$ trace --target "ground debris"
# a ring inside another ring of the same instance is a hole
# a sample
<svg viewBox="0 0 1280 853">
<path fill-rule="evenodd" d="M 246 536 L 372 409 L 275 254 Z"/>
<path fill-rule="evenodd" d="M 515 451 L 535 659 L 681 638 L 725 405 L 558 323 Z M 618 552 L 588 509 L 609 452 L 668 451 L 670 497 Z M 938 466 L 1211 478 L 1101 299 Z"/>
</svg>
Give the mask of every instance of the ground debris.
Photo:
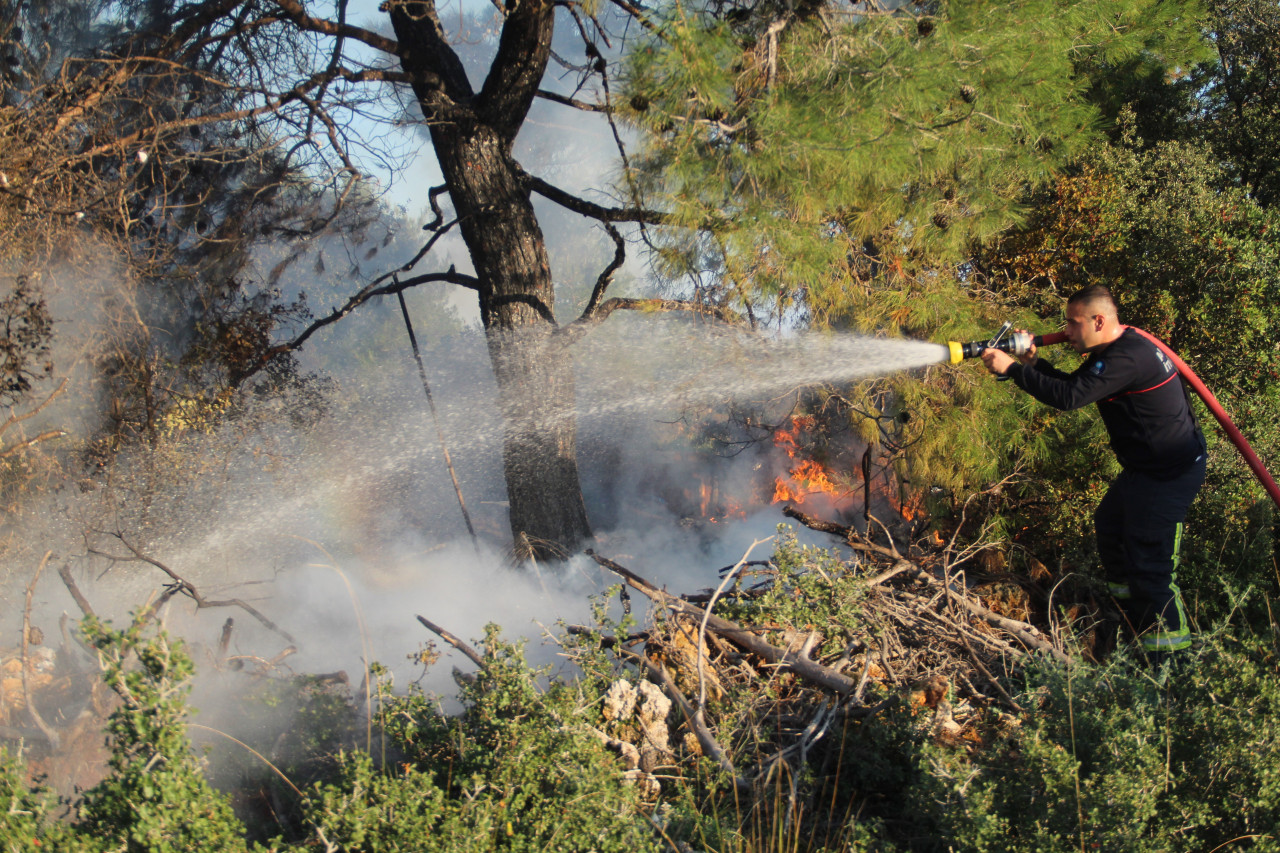
<svg viewBox="0 0 1280 853">
<path fill-rule="evenodd" d="M 1031 656 L 1070 660 L 1055 626 L 1032 624 L 1038 607 L 1030 590 L 1006 575 L 969 580 L 941 543 L 903 555 L 895 543 L 878 544 L 839 524 L 816 521 L 788 508 L 785 514 L 842 539 L 858 557 L 810 568 L 823 582 L 806 585 L 793 571 L 757 561 L 717 592 L 678 596 L 658 588 L 615 561 L 589 551 L 588 555 L 652 601 L 651 621 L 629 637 L 602 637 L 596 628 L 570 627 L 581 643 L 597 642 L 634 673 L 614 683 L 603 703 L 609 738 L 625 743 L 626 771 L 634 776 L 659 765 L 640 766 L 651 723 L 637 724 L 640 691 L 661 689 L 670 699 L 671 717 L 661 731 L 662 759 L 673 764 L 668 773 L 690 772 L 700 755 L 713 758 L 740 788 L 759 788 L 770 780 L 797 778 L 833 732 L 841 736 L 874 718 L 895 715 L 941 747 L 964 750 L 981 749 L 1015 725 L 1024 710 L 1006 685 Z M 855 596 L 849 613 L 825 623 L 805 616 L 808 595 L 816 599 L 837 589 Z"/>
</svg>

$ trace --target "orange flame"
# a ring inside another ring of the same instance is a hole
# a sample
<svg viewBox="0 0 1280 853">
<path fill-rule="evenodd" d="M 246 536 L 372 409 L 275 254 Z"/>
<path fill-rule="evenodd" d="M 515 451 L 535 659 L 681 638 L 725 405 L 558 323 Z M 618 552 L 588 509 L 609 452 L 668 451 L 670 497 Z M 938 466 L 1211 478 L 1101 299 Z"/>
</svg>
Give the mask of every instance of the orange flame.
<svg viewBox="0 0 1280 853">
<path fill-rule="evenodd" d="M 698 518 L 714 523 L 719 523 L 731 518 L 746 518 L 746 507 L 738 501 L 722 492 L 718 485 L 709 481 L 700 481 L 696 490 L 696 496 L 692 494 L 692 490 L 685 490 L 686 499 L 696 500 L 698 507 Z"/>
<path fill-rule="evenodd" d="M 815 494 L 825 494 L 839 500 L 848 498 L 848 491 L 833 481 L 829 473 L 815 459 L 799 458 L 800 448 L 798 439 L 801 432 L 815 426 L 815 419 L 811 416 L 792 416 L 790 429 L 779 429 L 773 436 L 774 445 L 781 448 L 793 462 L 787 476 L 775 478 L 774 502 L 785 502 L 803 503 L 806 497 Z"/>
</svg>

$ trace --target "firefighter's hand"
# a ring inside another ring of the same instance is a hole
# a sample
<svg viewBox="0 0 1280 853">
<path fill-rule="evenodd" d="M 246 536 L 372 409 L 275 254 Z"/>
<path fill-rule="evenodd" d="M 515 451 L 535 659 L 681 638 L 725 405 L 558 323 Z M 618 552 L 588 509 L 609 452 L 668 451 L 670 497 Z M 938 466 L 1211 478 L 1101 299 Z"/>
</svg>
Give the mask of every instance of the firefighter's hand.
<svg viewBox="0 0 1280 853">
<path fill-rule="evenodd" d="M 1034 364 L 1038 357 L 1037 348 L 1034 342 L 1034 337 L 1032 336 L 1032 342 L 1026 351 L 1018 356 L 1019 361 L 1026 366 L 1030 366 Z M 1019 329 L 1015 332 L 1026 334 L 1031 337 L 1030 331 L 1023 329 Z"/>
<path fill-rule="evenodd" d="M 1006 374 L 1008 370 L 1015 362 L 1014 358 L 1001 350 L 989 347 L 983 350 L 980 357 L 987 368 L 990 372 L 998 376 L 1002 376 Z"/>
</svg>

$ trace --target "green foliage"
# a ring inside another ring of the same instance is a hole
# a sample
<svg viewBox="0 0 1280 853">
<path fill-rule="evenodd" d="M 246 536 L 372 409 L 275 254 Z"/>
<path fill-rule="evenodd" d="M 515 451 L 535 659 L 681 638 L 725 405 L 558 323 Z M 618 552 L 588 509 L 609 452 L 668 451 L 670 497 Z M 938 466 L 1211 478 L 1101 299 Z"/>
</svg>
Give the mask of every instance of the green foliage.
<svg viewBox="0 0 1280 853">
<path fill-rule="evenodd" d="M 671 6 L 657 36 L 629 54 L 627 83 L 631 118 L 648 132 L 645 157 L 637 160 L 642 190 L 660 196 L 685 230 L 673 229 L 660 249 L 666 275 L 718 282 L 717 298 L 763 318 L 884 336 L 963 341 L 981 338 L 1006 319 L 1039 332 L 1055 328 L 1062 305 L 1056 282 L 1097 276 L 1095 253 L 1108 260 L 1130 249 L 1129 233 L 1114 222 L 1126 200 L 1110 177 L 1077 193 L 1076 210 L 1041 204 L 1037 189 L 1061 187 L 1057 176 L 1086 159 L 1111 134 L 1118 137 L 1124 102 L 1157 88 L 1172 103 L 1171 85 L 1208 54 L 1199 27 L 1204 11 L 1197 3 L 1101 2 L 944 3 L 855 16 L 804 9 L 778 20 L 767 6 L 723 14 L 719 6 Z M 1078 552 L 1084 523 L 1079 495 L 1092 492 L 1097 462 L 1109 468 L 1102 433 L 1086 415 L 1057 415 L 992 381 L 974 363 L 896 375 L 840 390 L 853 432 L 892 457 L 899 484 L 919 492 L 931 487 L 933 509 L 955 520 L 966 497 L 1019 470 L 1025 479 L 1004 492 L 1024 504 L 992 503 L 970 520 L 990 532 L 1031 526 Z M 1014 266 L 973 251 L 1028 219 L 1032 236 Z"/>
<path fill-rule="evenodd" d="M 103 658 L 103 679 L 123 700 L 107 721 L 111 746 L 110 775 L 84 795 L 77 827 L 84 836 L 102 840 L 106 846 L 133 853 L 184 853 L 191 850 L 247 851 L 242 829 L 225 798 L 215 792 L 203 775 L 202 764 L 193 754 L 186 730 L 187 709 L 184 700 L 194 667 L 181 645 L 160 634 L 148 636 L 142 619 L 120 632 L 90 617 L 83 624 L 83 633 Z"/>
<path fill-rule="evenodd" d="M 1028 670 L 1025 696 L 1035 709 L 990 748 L 972 756 L 942 751 L 931 755 L 929 781 L 915 792 L 913 800 L 960 849 L 979 851 L 1104 849 L 1122 851 L 1211 850 L 1231 841 L 1252 841 L 1250 849 L 1280 850 L 1275 830 L 1280 813 L 1280 774 L 1276 773 L 1277 727 L 1280 723 L 1280 683 L 1274 667 L 1275 647 L 1219 636 L 1173 671 L 1152 671 L 1123 658 L 1104 666 L 1039 667 Z"/>
<path fill-rule="evenodd" d="M 1216 60 L 1198 65 L 1187 84 L 1185 98 L 1192 106 L 1189 122 L 1197 134 L 1214 148 L 1217 158 L 1241 186 L 1247 187 L 1252 197 L 1268 208 L 1280 202 L 1280 170 L 1274 153 L 1280 148 L 1280 8 L 1267 0 L 1212 0 L 1209 33 L 1217 52 Z"/>
<path fill-rule="evenodd" d="M 538 851 L 565 849 L 624 851 L 658 849 L 653 829 L 641 811 L 637 793 L 622 782 L 617 760 L 585 729 L 600 716 L 583 684 L 538 683 L 547 673 L 528 667 L 519 646 L 500 641 L 497 625 L 486 628 L 483 663 L 474 680 L 463 680 L 459 695 L 464 711 L 447 717 L 432 700 L 415 689 L 402 696 L 386 697 L 377 718 L 397 759 L 378 771 L 366 755 L 344 756 L 339 780 L 317 787 L 306 809 L 309 817 L 331 841 L 373 850 L 436 851 L 483 850 Z"/>
<path fill-rule="evenodd" d="M 778 536 L 771 561 L 776 572 L 774 580 L 760 596 L 741 600 L 729 599 L 722 607 L 728 617 L 750 624 L 765 621 L 797 626 L 821 626 L 825 633 L 851 636 L 862 627 L 859 604 L 867 594 L 865 580 L 853 576 L 830 549 L 800 544 L 790 525 L 779 525 Z"/>
<path fill-rule="evenodd" d="M 1097 141 L 1101 115 L 1090 92 L 1124 74 L 1148 77 L 1194 57 L 1203 48 L 1194 27 L 1195 4 L 1139 2 L 1023 2 L 1011 3 L 947 3 L 923 13 L 799 15 L 772 29 L 768 10 L 725 16 L 687 5 L 671 7 L 656 37 L 630 54 L 627 85 L 632 118 L 649 133 L 649 148 L 640 168 L 648 191 L 660 193 L 681 223 L 712 234 L 674 239 L 665 256 L 672 274 L 708 269 L 722 277 L 726 299 L 784 304 L 813 298 L 837 301 L 853 284 L 845 272 L 850 256 L 891 243 L 935 267 L 960 261 L 971 241 L 987 239 L 1020 220 L 1025 188 L 1041 184 Z"/>
<path fill-rule="evenodd" d="M 248 837 L 264 843 L 274 835 L 292 835 L 307 830 L 300 822 L 299 789 L 334 779 L 339 773 L 339 755 L 355 746 L 366 747 L 368 730 L 362 719 L 362 708 L 354 707 L 347 683 L 330 677 L 300 675 L 288 678 L 256 678 L 245 689 L 237 689 L 234 709 L 202 718 L 207 728 L 234 737 L 240 744 L 214 734 L 205 773 L 213 786 L 231 799 Z M 243 682 L 227 679 L 228 673 L 211 678 L 219 694 Z"/>
<path fill-rule="evenodd" d="M 5 749 L 0 749 L 0 815 L 0 850 L 4 853 L 29 853 L 34 850 L 48 850 L 63 853 L 94 853 L 105 848 L 94 837 L 80 834 L 58 819 L 56 797 L 49 791 L 39 786 L 31 787 L 26 783 L 24 763 Z"/>
<path fill-rule="evenodd" d="M 980 719 L 981 741 L 945 742 L 931 734 L 931 715 L 891 701 L 869 716 L 840 713 L 800 765 L 781 764 L 753 793 L 739 791 L 705 766 L 664 775 L 661 795 L 647 802 L 623 780 L 619 759 L 600 744 L 602 695 L 616 675 L 605 667 L 569 682 L 550 680 L 490 625 L 478 675 L 460 680 L 461 713 L 450 715 L 416 689 L 394 697 L 384 669 L 376 721 L 388 737 L 383 760 L 362 750 L 343 750 L 295 801 L 300 848 L 278 839 L 269 848 L 380 851 L 655 851 L 688 846 L 718 853 L 787 850 L 1157 851 L 1210 850 L 1233 841 L 1260 850 L 1280 850 L 1280 652 L 1273 629 L 1256 635 L 1245 624 L 1222 624 L 1174 667 L 1153 668 L 1120 652 L 1104 665 L 1028 659 L 1006 689 L 1026 710 L 1015 716 L 990 707 Z M 84 631 L 102 655 L 105 679 L 123 699 L 110 721 L 111 775 L 88 793 L 76 819 L 65 822 L 52 795 L 25 782 L 21 763 L 0 753 L 0 795 L 8 806 L 0 827 L 0 851 L 242 851 L 251 848 L 225 801 L 206 784 L 185 734 L 184 685 L 192 666 L 180 647 L 136 624 L 121 632 L 89 620 Z M 868 631 L 865 583 L 827 549 L 803 547 L 784 529 L 773 561 L 777 582 L 761 595 L 725 598 L 717 608 L 763 625 L 820 626 L 841 644 Z M 709 706 L 709 721 L 740 767 L 766 767 L 778 749 L 756 707 L 785 708 L 788 679 L 771 677 L 759 696 L 736 695 Z"/>
</svg>

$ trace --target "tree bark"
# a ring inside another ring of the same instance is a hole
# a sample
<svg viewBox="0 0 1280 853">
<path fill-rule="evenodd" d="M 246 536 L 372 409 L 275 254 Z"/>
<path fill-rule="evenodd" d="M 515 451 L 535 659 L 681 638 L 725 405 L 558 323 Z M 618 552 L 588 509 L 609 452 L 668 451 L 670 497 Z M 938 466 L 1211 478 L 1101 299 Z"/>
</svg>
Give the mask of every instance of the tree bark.
<svg viewBox="0 0 1280 853">
<path fill-rule="evenodd" d="M 551 0 L 510 0 L 497 54 L 480 93 L 473 91 L 461 63 L 445 39 L 432 1 L 394 0 L 387 5 L 400 45 L 400 56 L 424 115 L 479 283 L 480 310 L 504 420 L 504 466 L 510 509 L 510 522 L 517 552 L 524 557 L 555 558 L 574 552 L 591 533 L 577 471 L 573 367 L 564 343 L 555 337 L 554 290 L 546 246 L 520 166 L 512 156 L 512 147 L 548 63 L 555 10 Z"/>
</svg>

